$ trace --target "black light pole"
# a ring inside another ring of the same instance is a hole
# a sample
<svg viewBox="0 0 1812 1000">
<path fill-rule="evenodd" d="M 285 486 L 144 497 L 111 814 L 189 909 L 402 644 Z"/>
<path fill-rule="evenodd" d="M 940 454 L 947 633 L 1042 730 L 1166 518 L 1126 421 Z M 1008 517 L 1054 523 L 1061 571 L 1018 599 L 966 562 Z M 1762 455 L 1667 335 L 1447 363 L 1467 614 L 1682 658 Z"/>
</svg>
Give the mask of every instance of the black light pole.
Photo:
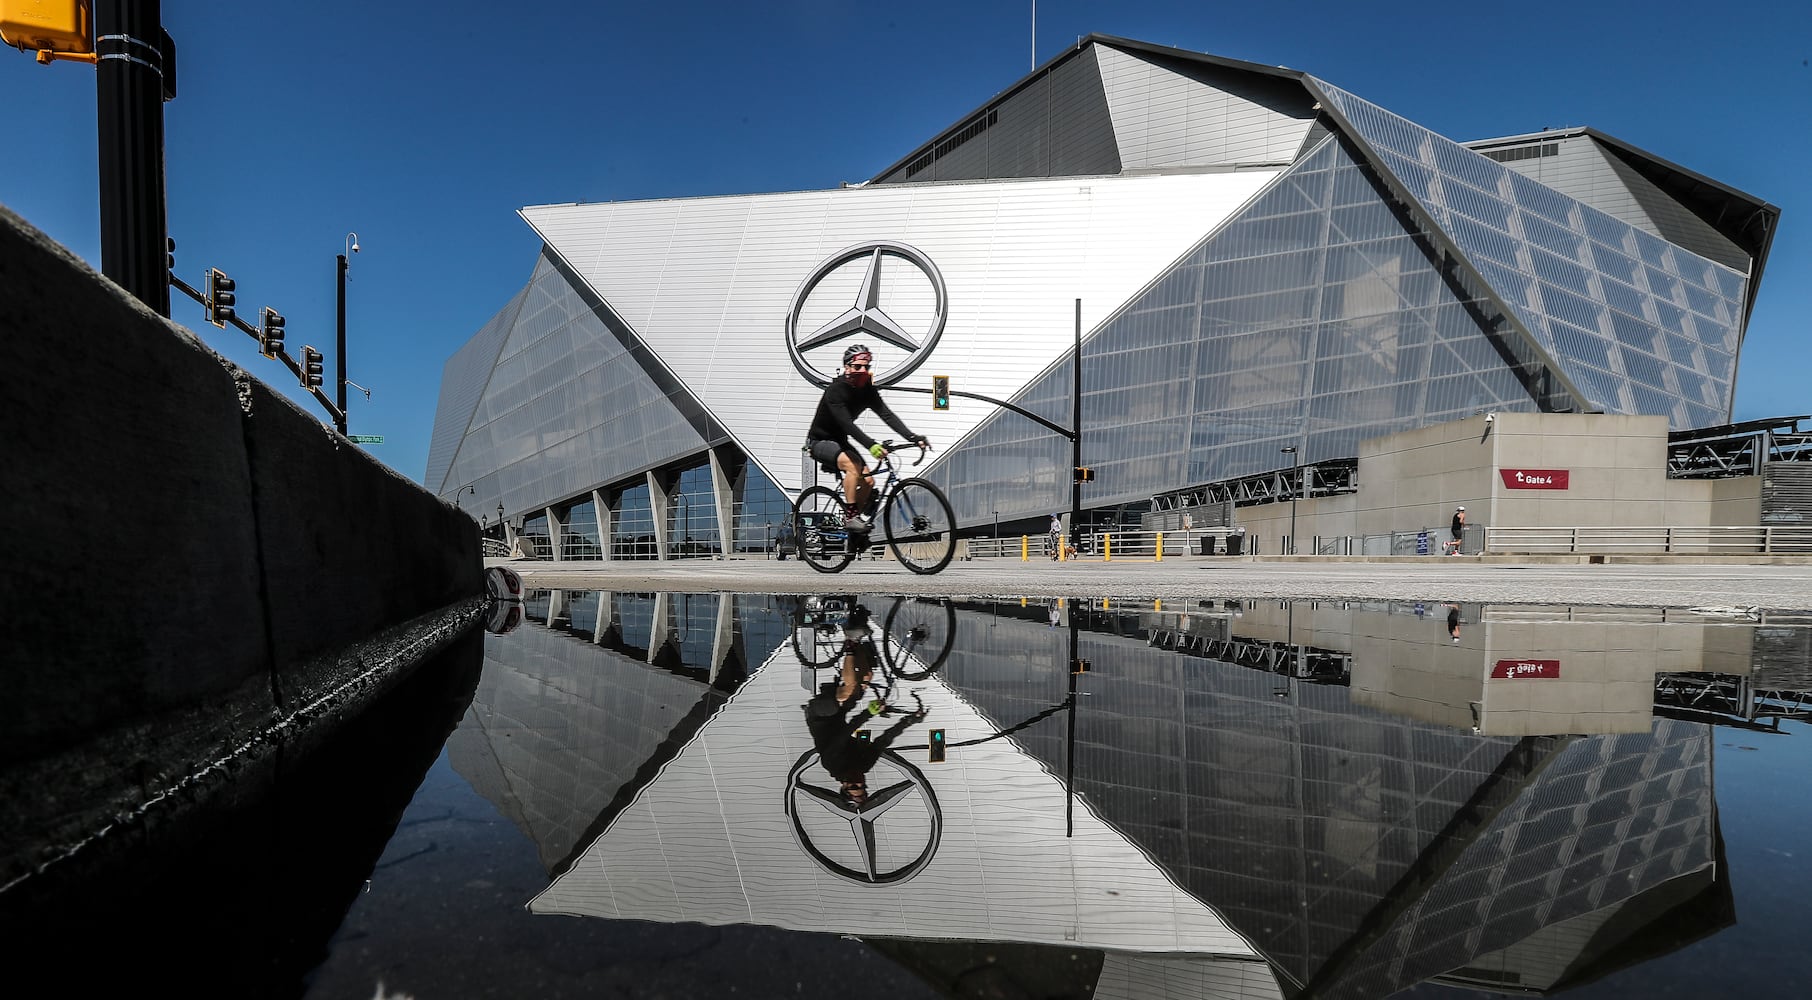
<svg viewBox="0 0 1812 1000">
<path fill-rule="evenodd" d="M 1282 453 L 1290 455 L 1292 464 L 1291 491 L 1290 555 L 1298 554 L 1298 548 L 1296 533 L 1296 523 L 1297 503 L 1300 481 L 1296 474 L 1297 466 L 1296 458 L 1297 450 L 1296 446 L 1288 446 L 1280 449 Z"/>
<path fill-rule="evenodd" d="M 336 404 L 339 412 L 336 418 L 336 430 L 343 435 L 348 434 L 346 387 L 347 383 L 346 346 L 346 282 L 348 267 L 348 255 L 359 251 L 357 233 L 348 233 L 344 245 L 347 250 L 337 257 L 337 330 L 336 365 Z"/>
<path fill-rule="evenodd" d="M 1072 412 L 1072 494 L 1070 536 L 1072 546 L 1079 552 L 1082 485 L 1080 478 L 1082 463 L 1081 432 L 1082 428 L 1082 350 L 1081 342 L 1082 322 L 1081 299 L 1077 298 L 1074 305 L 1075 318 L 1074 331 L 1073 366 L 1074 370 Z"/>
<path fill-rule="evenodd" d="M 160 0 L 100 0 L 94 6 L 99 181 L 102 273 L 162 316 L 170 315 L 164 156 L 163 102 L 175 96 L 175 47 L 161 27 Z"/>
</svg>

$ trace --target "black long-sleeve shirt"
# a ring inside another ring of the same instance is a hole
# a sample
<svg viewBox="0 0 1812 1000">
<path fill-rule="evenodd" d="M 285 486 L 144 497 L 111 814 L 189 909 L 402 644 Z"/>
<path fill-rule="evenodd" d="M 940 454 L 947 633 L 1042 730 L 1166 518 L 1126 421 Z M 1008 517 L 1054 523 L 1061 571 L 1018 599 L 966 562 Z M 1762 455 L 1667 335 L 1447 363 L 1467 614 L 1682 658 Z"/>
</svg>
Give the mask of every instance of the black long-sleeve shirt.
<svg viewBox="0 0 1812 1000">
<path fill-rule="evenodd" d="M 865 450 L 876 443 L 856 422 L 857 417 L 871 410 L 904 438 L 910 440 L 918 436 L 908 428 L 883 400 L 877 388 L 871 385 L 856 388 L 839 376 L 827 387 L 814 415 L 807 436 L 809 440 L 858 441 Z"/>
</svg>

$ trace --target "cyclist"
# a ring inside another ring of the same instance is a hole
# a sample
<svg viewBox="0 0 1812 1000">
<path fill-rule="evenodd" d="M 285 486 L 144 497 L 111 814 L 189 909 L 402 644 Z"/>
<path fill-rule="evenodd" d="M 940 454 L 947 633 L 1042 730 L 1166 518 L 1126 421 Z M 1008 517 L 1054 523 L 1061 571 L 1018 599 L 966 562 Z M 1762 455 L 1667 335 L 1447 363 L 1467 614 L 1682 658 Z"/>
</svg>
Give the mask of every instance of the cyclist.
<svg viewBox="0 0 1812 1000">
<path fill-rule="evenodd" d="M 871 409 L 895 431 L 922 448 L 930 448 L 929 439 L 908 429 L 882 399 L 872 380 L 872 352 L 865 344 L 852 344 L 842 353 L 843 372 L 826 387 L 808 430 L 805 450 L 828 472 L 840 472 L 847 512 L 845 526 L 851 533 L 866 534 L 872 526 L 865 514 L 875 486 L 863 451 L 879 461 L 887 451 L 856 423 L 856 419 Z M 860 450 L 852 441 L 860 442 Z"/>
</svg>

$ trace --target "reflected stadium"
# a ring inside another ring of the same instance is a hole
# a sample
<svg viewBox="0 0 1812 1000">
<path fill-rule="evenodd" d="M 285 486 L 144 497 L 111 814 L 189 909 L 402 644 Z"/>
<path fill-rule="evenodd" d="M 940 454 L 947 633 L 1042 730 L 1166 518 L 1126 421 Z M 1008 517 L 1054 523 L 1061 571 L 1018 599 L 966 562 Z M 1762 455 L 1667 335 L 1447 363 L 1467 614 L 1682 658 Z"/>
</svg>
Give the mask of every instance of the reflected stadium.
<svg viewBox="0 0 1812 1000">
<path fill-rule="evenodd" d="M 468 497 L 487 528 L 554 558 L 668 558 L 766 549 L 791 497 L 815 474 L 799 452 L 821 382 L 843 345 L 859 337 L 876 349 L 877 380 L 897 391 L 891 403 L 940 448 L 928 468 L 967 529 L 1043 516 L 1069 503 L 1070 443 L 1026 418 L 959 394 L 1005 401 L 1067 427 L 1071 422 L 1074 341 L 1081 338 L 1084 508 L 1098 510 L 1280 469 L 1281 447 L 1300 465 L 1351 459 L 1362 441 L 1492 411 L 1655 415 L 1676 431 L 1729 423 L 1738 355 L 1780 211 L 1776 207 L 1589 127 L 1456 143 L 1307 73 L 1092 34 L 865 181 L 826 190 L 526 207 L 520 213 L 544 243 L 527 285 L 446 362 L 425 483 L 442 497 Z M 959 399 L 937 412 L 922 397 L 934 374 L 950 376 Z"/>
<path fill-rule="evenodd" d="M 1648 610 L 1215 600 L 1156 610 L 1150 602 L 856 598 L 873 612 L 886 665 L 928 710 L 888 751 L 931 790 L 877 820 L 865 850 L 836 816 L 789 822 L 813 740 L 800 711 L 838 663 L 843 599 L 532 591 L 525 628 L 490 640 L 472 711 L 447 743 L 451 765 L 536 843 L 551 881 L 527 906 L 535 914 L 853 934 L 935 984 L 980 941 L 1038 996 L 1387 996 L 1426 981 L 1493 992 L 1552 993 L 1617 974 L 1735 923 L 1712 780 L 1718 727 L 1771 731 L 1809 717 L 1803 629 Z M 930 858 L 907 879 L 860 877 L 864 849 L 880 873 L 927 853 Z M 1460 642 L 1450 641 L 1447 610 L 1459 612 Z"/>
</svg>

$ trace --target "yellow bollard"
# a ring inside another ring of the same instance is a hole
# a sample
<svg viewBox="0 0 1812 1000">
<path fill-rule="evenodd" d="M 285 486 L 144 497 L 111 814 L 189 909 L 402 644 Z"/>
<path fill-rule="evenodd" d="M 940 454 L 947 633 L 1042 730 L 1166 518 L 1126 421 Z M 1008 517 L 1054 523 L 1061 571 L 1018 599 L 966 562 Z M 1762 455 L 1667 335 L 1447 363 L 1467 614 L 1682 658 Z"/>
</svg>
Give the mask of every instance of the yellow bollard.
<svg viewBox="0 0 1812 1000">
<path fill-rule="evenodd" d="M 1161 612 L 1161 599 L 1154 599 L 1153 610 Z"/>
<path fill-rule="evenodd" d="M 1159 531 L 1156 535 L 1156 542 L 1155 561 L 1162 561 L 1163 555 L 1163 534 Z"/>
<path fill-rule="evenodd" d="M 1028 555 L 1029 549 L 1029 537 L 1022 534 L 1022 551 L 1021 555 L 1022 561 L 1027 561 L 1029 557 Z"/>
<path fill-rule="evenodd" d="M 1111 561 L 1111 534 L 1102 534 L 1103 544 L 1104 561 Z"/>
</svg>

